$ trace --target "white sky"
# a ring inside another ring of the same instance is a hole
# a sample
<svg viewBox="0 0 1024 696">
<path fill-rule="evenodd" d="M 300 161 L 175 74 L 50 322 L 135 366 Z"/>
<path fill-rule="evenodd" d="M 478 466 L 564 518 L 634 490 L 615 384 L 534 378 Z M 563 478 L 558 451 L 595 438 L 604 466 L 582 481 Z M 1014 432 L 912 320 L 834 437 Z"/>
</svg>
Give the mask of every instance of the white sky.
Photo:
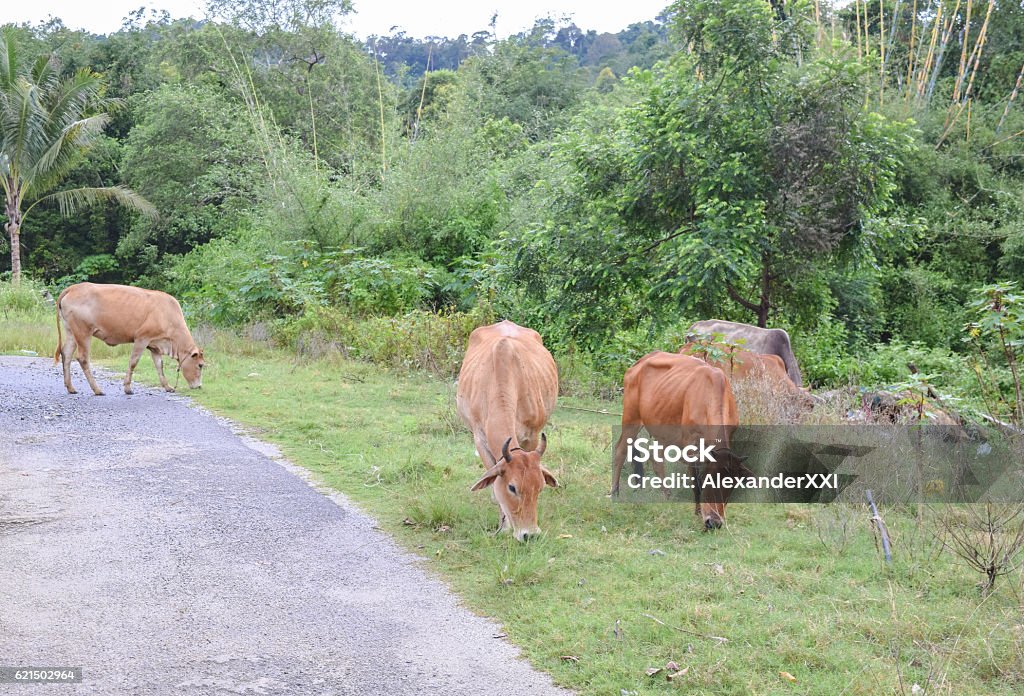
<svg viewBox="0 0 1024 696">
<path fill-rule="evenodd" d="M 582 29 L 613 32 L 626 28 L 630 23 L 652 19 L 672 0 L 619 0 L 612 2 L 597 0 L 449 0 L 442 2 L 429 2 L 425 0 L 353 0 L 355 13 L 348 17 L 342 27 L 362 38 L 372 34 L 382 35 L 401 30 L 412 36 L 421 38 L 429 35 L 454 37 L 487 29 L 492 15 L 498 12 L 497 33 L 499 38 L 530 28 L 537 17 L 551 16 L 556 19 L 569 14 Z M 0 12 L 0 24 L 42 21 L 51 16 L 58 17 L 72 29 L 84 28 L 96 33 L 109 33 L 120 28 L 124 16 L 142 6 L 169 11 L 174 18 L 189 16 L 204 17 L 205 0 L 24 0 L 20 2 L 5 1 Z"/>
</svg>

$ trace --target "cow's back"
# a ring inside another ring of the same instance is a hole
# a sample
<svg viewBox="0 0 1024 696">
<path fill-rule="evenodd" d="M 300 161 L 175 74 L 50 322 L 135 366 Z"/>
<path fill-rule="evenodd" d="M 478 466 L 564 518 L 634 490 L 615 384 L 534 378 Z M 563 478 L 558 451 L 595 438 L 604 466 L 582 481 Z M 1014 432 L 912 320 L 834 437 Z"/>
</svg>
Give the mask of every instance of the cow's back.
<svg viewBox="0 0 1024 696">
<path fill-rule="evenodd" d="M 457 407 L 461 418 L 472 429 L 497 416 L 512 420 L 517 431 L 525 424 L 528 430 L 541 428 L 554 408 L 558 391 L 557 368 L 551 355 L 537 332 L 508 321 L 477 328 L 472 332 L 458 380 Z"/>
<path fill-rule="evenodd" d="M 629 410 L 635 410 L 643 424 L 651 426 L 695 425 L 700 426 L 736 426 L 738 422 L 737 409 L 728 378 L 722 370 L 692 356 L 661 352 L 654 352 L 646 356 L 627 371 L 624 381 L 624 401 L 629 401 Z"/>
</svg>

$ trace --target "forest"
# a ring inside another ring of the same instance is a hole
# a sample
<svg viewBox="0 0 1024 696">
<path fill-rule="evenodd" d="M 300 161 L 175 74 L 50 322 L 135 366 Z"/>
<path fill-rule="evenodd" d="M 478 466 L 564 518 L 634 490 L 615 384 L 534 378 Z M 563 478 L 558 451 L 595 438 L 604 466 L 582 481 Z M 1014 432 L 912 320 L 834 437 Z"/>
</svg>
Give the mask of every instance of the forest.
<svg viewBox="0 0 1024 696">
<path fill-rule="evenodd" d="M 544 19 L 529 30 L 499 41 L 486 26 L 469 37 L 415 39 L 402 33 L 359 41 L 337 28 L 348 1 L 212 2 L 202 22 L 137 11 L 114 34 L 94 35 L 51 23 L 5 27 L 2 74 L 6 219 L 0 274 L 55 291 L 77 281 L 120 282 L 167 290 L 181 299 L 191 323 L 236 328 L 307 354 L 338 350 L 349 357 L 453 375 L 469 328 L 499 316 L 539 328 L 559 360 L 568 390 L 598 395 L 614 393 L 624 368 L 652 348 L 678 346 L 692 320 L 714 317 L 788 329 L 809 383 L 818 388 L 924 382 L 962 407 L 1020 421 L 1018 364 L 1024 332 L 1019 283 L 1024 275 L 1024 116 L 1019 94 L 1024 68 L 1024 11 L 1020 5 L 946 0 L 856 0 L 839 9 L 820 3 L 753 0 L 680 0 L 652 19 L 611 34 Z M 52 100 L 66 126 L 17 119 L 31 99 Z M 401 346 L 386 334 L 395 326 L 416 327 Z M 37 141 L 37 160 L 28 162 L 20 144 Z"/>
</svg>

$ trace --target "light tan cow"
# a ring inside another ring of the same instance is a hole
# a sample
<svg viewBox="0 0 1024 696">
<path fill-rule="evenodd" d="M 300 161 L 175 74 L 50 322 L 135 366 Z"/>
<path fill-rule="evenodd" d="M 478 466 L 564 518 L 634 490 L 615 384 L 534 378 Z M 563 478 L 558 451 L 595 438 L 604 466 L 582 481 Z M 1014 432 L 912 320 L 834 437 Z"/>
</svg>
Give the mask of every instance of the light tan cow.
<svg viewBox="0 0 1024 696">
<path fill-rule="evenodd" d="M 618 495 L 622 468 L 630 445 L 643 427 L 663 446 L 691 447 L 702 441 L 711 447 L 713 457 L 699 472 L 696 464 L 691 466 L 691 474 L 703 480 L 706 475 L 747 476 L 752 474 L 730 448 L 730 439 L 738 424 L 737 408 L 728 379 L 721 370 L 696 357 L 657 351 L 644 356 L 624 374 L 622 429 L 614 450 L 612 496 Z M 694 485 L 695 511 L 701 516 L 707 529 L 720 528 L 724 520 L 728 491 L 702 489 L 700 485 Z M 665 477 L 664 463 L 654 460 L 655 473 L 660 477 Z M 643 475 L 642 464 L 636 463 L 635 474 Z"/>
<path fill-rule="evenodd" d="M 508 320 L 473 330 L 459 375 L 456 400 L 458 414 L 473 434 L 477 451 L 486 469 L 482 478 L 472 487 L 473 492 L 492 485 L 494 497 L 500 508 L 500 531 L 510 527 L 516 539 L 522 541 L 541 532 L 537 520 L 537 500 L 544 485 L 557 486 L 556 478 L 540 462 L 546 447 L 546 438 L 542 431 L 556 403 L 558 388 L 557 366 L 538 333 Z"/>
<path fill-rule="evenodd" d="M 104 395 L 92 374 L 89 362 L 91 338 L 96 337 L 111 346 L 133 343 L 128 369 L 123 382 L 125 394 L 132 394 L 132 374 L 143 352 L 149 349 L 162 386 L 168 391 L 174 391 L 163 373 L 162 358 L 166 355 L 178 360 L 180 371 L 191 388 L 200 388 L 204 361 L 203 351 L 197 347 L 187 326 L 179 302 L 167 293 L 128 286 L 109 284 L 80 283 L 64 289 L 57 301 L 58 346 L 54 358 L 62 362 L 65 386 L 70 394 L 77 393 L 71 381 L 70 364 L 77 350 L 79 362 L 90 386 L 96 395 Z M 62 323 L 67 332 L 66 338 L 61 332 Z"/>
</svg>

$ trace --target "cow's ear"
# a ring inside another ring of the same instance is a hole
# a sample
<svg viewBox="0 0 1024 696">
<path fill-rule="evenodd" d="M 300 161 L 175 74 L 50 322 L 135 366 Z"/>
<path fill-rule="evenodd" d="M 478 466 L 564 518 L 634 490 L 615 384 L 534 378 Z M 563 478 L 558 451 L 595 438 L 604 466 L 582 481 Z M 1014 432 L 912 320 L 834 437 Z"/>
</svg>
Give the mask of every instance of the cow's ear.
<svg viewBox="0 0 1024 696">
<path fill-rule="evenodd" d="M 505 470 L 504 463 L 493 466 L 485 472 L 484 476 L 471 487 L 471 491 L 477 491 L 487 487 L 493 484 L 497 477 L 501 476 Z"/>
<path fill-rule="evenodd" d="M 190 356 L 193 359 L 197 359 L 201 356 L 201 352 L 197 349 L 192 352 Z"/>
<path fill-rule="evenodd" d="M 541 471 L 544 478 L 545 483 L 549 486 L 554 488 L 558 487 L 558 483 L 553 474 L 546 467 L 541 467 Z"/>
</svg>

